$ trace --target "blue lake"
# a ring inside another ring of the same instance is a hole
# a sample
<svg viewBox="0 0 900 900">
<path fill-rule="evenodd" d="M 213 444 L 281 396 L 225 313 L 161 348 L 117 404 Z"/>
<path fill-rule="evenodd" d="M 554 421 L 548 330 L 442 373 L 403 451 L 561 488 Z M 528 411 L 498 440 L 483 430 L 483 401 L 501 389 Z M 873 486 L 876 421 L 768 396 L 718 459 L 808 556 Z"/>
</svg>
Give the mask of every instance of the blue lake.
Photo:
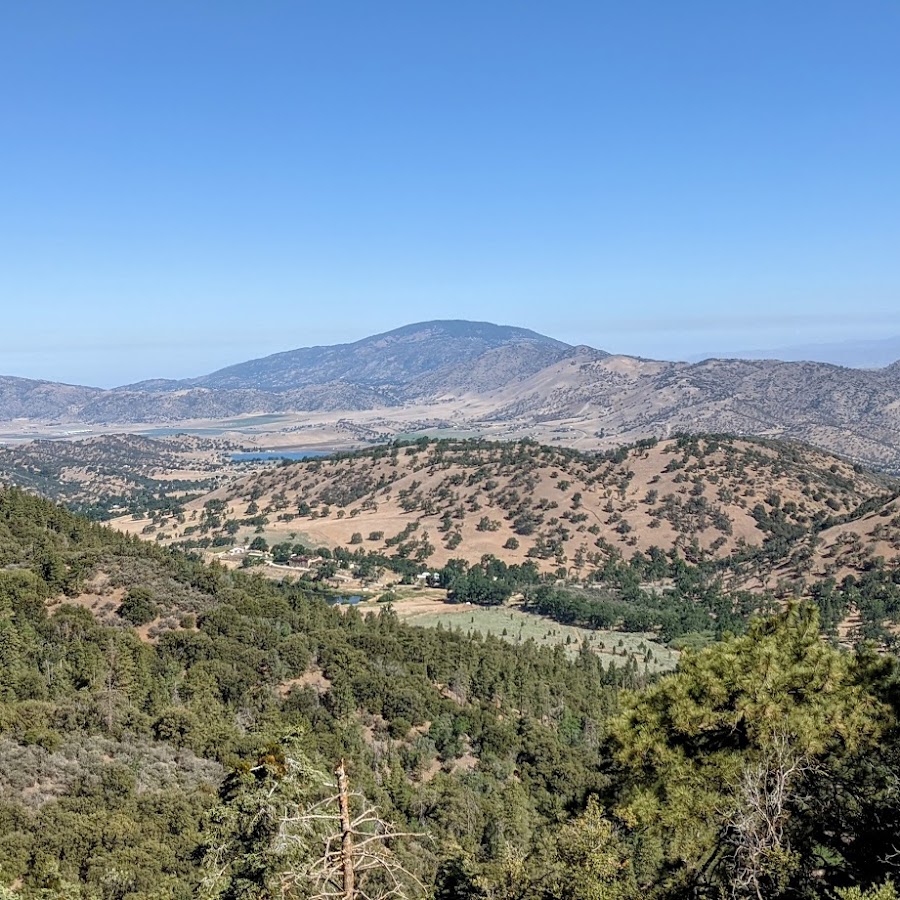
<svg viewBox="0 0 900 900">
<path fill-rule="evenodd" d="M 262 451 L 233 453 L 230 458 L 232 462 L 283 460 L 295 461 L 332 456 L 333 451 L 323 450 L 300 450 L 298 451 Z"/>
</svg>

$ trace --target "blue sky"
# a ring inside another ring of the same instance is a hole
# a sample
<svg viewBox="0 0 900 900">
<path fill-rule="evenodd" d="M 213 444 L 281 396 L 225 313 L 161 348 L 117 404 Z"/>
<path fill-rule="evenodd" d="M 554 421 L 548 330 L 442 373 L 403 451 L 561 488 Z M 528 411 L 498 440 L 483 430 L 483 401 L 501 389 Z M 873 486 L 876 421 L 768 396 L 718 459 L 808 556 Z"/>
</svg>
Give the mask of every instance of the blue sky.
<svg viewBox="0 0 900 900">
<path fill-rule="evenodd" d="M 473 318 L 529 327 L 575 343 L 668 358 L 701 352 L 900 333 L 900 4 L 893 0 L 715 2 L 523 0 L 255 2 L 34 0 L 0 5 L 0 296 L 0 373 L 109 385 L 152 376 L 184 377 L 280 349 L 350 340 L 420 319 Z"/>
</svg>

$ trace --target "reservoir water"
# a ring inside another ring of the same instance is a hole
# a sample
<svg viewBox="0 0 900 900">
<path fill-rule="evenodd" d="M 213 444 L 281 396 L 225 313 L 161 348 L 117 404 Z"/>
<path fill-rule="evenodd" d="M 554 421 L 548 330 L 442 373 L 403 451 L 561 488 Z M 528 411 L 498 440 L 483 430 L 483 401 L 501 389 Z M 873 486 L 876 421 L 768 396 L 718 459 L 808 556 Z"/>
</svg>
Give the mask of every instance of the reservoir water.
<svg viewBox="0 0 900 900">
<path fill-rule="evenodd" d="M 230 458 L 232 462 L 283 460 L 295 461 L 332 456 L 333 451 L 325 450 L 273 451 L 240 452 L 231 454 Z"/>
</svg>

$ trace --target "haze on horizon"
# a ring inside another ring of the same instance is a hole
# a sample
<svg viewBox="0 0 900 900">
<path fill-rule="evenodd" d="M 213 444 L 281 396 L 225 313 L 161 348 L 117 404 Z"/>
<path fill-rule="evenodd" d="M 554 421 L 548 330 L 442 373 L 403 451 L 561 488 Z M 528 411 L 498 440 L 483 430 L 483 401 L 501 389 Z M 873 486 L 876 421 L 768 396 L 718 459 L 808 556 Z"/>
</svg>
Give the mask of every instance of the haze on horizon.
<svg viewBox="0 0 900 900">
<path fill-rule="evenodd" d="M 55 1 L 0 9 L 5 44 L 0 75 L 11 88 L 0 99 L 0 154 L 6 175 L 0 213 L 0 289 L 4 312 L 0 373 L 110 386 L 151 377 L 186 377 L 284 349 L 350 341 L 408 323 L 436 318 L 468 318 L 527 327 L 571 343 L 659 358 L 900 336 L 900 119 L 899 7 L 890 1 L 731 5 L 651 2 L 618 6 L 570 1 L 529 8 L 508 1 L 440 6 L 416 4 L 156 4 L 141 9 L 112 3 Z"/>
</svg>

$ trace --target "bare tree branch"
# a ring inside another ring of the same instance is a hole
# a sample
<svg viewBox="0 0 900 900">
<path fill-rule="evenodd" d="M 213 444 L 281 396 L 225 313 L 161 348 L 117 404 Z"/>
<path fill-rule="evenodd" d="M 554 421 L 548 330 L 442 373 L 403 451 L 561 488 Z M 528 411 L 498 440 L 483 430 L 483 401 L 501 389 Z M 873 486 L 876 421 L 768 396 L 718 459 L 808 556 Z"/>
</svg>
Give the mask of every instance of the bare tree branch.
<svg viewBox="0 0 900 900">
<path fill-rule="evenodd" d="M 395 841 L 422 839 L 422 834 L 399 830 L 381 816 L 377 807 L 369 804 L 364 795 L 349 790 L 349 779 L 342 761 L 335 771 L 338 791 L 295 814 L 281 817 L 277 844 L 285 851 L 288 847 L 317 843 L 321 849 L 320 855 L 299 871 L 284 872 L 281 877 L 283 898 L 290 897 L 295 887 L 302 884 L 314 888 L 309 900 L 417 900 L 427 893 L 422 882 L 399 861 L 390 846 Z"/>
<path fill-rule="evenodd" d="M 808 757 L 797 751 L 786 733 L 776 733 L 773 737 L 768 749 L 761 759 L 744 767 L 736 790 L 734 807 L 725 814 L 726 844 L 730 844 L 732 869 L 731 887 L 733 898 L 752 897 L 763 900 L 791 867 L 791 847 L 787 831 L 791 804 L 798 798 L 797 783 L 812 770 Z"/>
</svg>

